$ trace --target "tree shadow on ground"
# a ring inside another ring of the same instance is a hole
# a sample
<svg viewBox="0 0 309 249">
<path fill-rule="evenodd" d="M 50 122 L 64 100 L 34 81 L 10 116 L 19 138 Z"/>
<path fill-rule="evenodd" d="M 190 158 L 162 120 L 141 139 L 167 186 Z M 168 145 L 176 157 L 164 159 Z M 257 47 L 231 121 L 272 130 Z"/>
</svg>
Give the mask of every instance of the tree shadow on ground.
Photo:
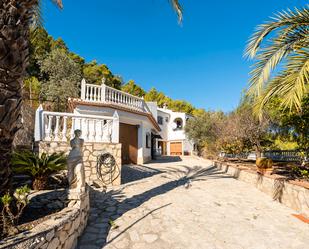
<svg viewBox="0 0 309 249">
<path fill-rule="evenodd" d="M 155 160 L 150 160 L 152 161 L 148 162 L 145 164 L 143 165 L 152 164 L 159 164 L 166 163 L 181 162 L 182 160 L 182 158 L 178 156 L 156 156 Z"/>
<path fill-rule="evenodd" d="M 105 193 L 97 189 L 91 189 L 90 199 L 91 201 L 91 205 L 90 216 L 88 221 L 88 225 L 79 241 L 78 249 L 86 248 L 86 246 L 91 246 L 91 248 L 102 248 L 110 243 L 127 231 L 144 218 L 150 214 L 146 214 L 132 223 L 121 231 L 118 229 L 117 224 L 113 222 L 121 217 L 125 213 L 138 207 L 152 198 L 166 193 L 178 187 L 183 186 L 187 188 L 195 181 L 204 181 L 208 179 L 233 178 L 232 176 L 222 175 L 223 172 L 214 167 L 215 166 L 206 168 L 199 166 L 190 167 L 183 165 L 177 165 L 177 167 L 170 167 L 160 176 L 169 180 L 168 181 L 144 192 L 127 198 L 124 193 L 125 188 L 129 186 L 128 184 L 117 190 L 112 190 Z M 110 230 L 117 231 L 117 235 L 112 238 L 107 242 L 107 236 Z M 167 206 L 165 205 L 151 211 L 151 213 L 156 211 Z"/>
<path fill-rule="evenodd" d="M 160 173 L 162 173 L 162 171 L 151 167 L 138 165 L 123 165 L 121 169 L 121 184 L 124 184 L 142 179 L 144 179 Z"/>
</svg>

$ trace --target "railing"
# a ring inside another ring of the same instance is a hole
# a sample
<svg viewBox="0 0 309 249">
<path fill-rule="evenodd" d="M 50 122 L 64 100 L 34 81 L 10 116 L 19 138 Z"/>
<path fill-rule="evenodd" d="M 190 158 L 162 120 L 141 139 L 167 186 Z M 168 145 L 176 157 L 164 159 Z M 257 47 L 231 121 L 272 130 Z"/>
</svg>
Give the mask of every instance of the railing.
<svg viewBox="0 0 309 249">
<path fill-rule="evenodd" d="M 296 150 L 270 150 L 268 151 L 264 151 L 262 154 L 263 157 L 269 158 L 273 160 L 273 161 L 284 162 L 298 162 L 303 160 L 308 161 L 308 153 L 305 153 L 305 158 L 301 157 L 301 152 Z M 257 155 L 253 152 L 248 153 L 232 154 L 221 152 L 219 155 L 220 157 L 229 158 L 250 159 L 255 160 Z"/>
<path fill-rule="evenodd" d="M 89 84 L 83 79 L 81 83 L 81 99 L 88 102 L 92 102 L 107 103 L 119 105 L 127 108 L 139 111 L 150 113 L 149 107 L 148 107 L 143 98 L 138 97 L 116 89 L 109 87 L 104 84 L 100 85 Z"/>
<path fill-rule="evenodd" d="M 289 162 L 301 161 L 303 160 L 301 154 L 301 152 L 296 150 L 273 150 L 271 151 L 265 151 L 264 154 L 265 157 L 270 158 L 275 161 L 285 161 Z"/>
<path fill-rule="evenodd" d="M 119 117 L 116 111 L 113 117 L 106 116 L 102 116 L 86 115 L 70 113 L 54 112 L 43 111 L 42 106 L 41 106 L 36 110 L 35 129 L 35 141 L 68 141 L 74 137 L 74 132 L 77 128 L 82 131 L 82 138 L 87 142 L 106 142 L 119 143 Z"/>
</svg>

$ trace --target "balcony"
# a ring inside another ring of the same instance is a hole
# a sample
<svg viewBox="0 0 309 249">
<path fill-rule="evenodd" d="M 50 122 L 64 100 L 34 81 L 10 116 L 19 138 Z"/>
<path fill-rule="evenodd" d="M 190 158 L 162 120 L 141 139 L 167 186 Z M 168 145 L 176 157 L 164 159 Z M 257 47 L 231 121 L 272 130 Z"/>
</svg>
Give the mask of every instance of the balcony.
<svg viewBox="0 0 309 249">
<path fill-rule="evenodd" d="M 87 142 L 116 143 L 120 142 L 119 141 L 119 117 L 116 111 L 112 117 L 108 116 L 104 116 L 86 115 L 71 113 L 59 112 L 54 112 L 44 111 L 41 105 L 40 105 L 36 112 L 35 123 L 35 141 L 66 142 L 74 137 L 74 131 L 77 129 L 81 130 L 82 134 L 81 137 Z"/>
<path fill-rule="evenodd" d="M 85 102 L 93 103 L 97 103 L 108 104 L 119 106 L 123 108 L 150 114 L 150 110 L 143 98 L 138 97 L 119 90 L 115 89 L 104 84 L 98 85 L 90 84 L 86 83 L 84 78 L 81 83 L 81 100 Z"/>
</svg>

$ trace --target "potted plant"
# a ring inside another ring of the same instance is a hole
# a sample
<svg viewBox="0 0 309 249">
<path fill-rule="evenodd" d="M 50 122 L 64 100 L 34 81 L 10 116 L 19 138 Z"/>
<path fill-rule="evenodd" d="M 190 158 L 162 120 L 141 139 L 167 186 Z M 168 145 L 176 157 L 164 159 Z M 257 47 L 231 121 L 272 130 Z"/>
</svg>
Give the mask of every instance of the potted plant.
<svg viewBox="0 0 309 249">
<path fill-rule="evenodd" d="M 48 177 L 52 174 L 64 169 L 65 169 L 66 165 L 66 156 L 62 153 L 54 153 L 50 155 L 43 153 L 39 155 L 30 151 L 24 151 L 18 152 L 13 153 L 12 159 L 13 171 L 16 173 L 29 174 L 33 179 L 32 186 L 34 190 L 41 190 L 46 189 Z"/>
<path fill-rule="evenodd" d="M 264 157 L 260 157 L 256 159 L 256 165 L 258 169 L 257 168 L 258 173 L 263 174 L 268 173 L 272 173 L 273 171 L 273 163 L 272 159 L 271 159 Z"/>
</svg>

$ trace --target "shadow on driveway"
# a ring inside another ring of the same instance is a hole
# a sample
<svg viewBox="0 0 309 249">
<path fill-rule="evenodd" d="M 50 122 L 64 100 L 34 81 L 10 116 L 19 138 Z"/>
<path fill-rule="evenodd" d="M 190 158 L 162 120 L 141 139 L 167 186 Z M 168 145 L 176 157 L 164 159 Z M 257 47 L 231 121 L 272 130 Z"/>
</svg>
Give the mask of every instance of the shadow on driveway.
<svg viewBox="0 0 309 249">
<path fill-rule="evenodd" d="M 153 210 L 149 213 L 138 219 L 121 231 L 117 230 L 118 234 L 107 243 L 106 239 L 110 230 L 118 229 L 114 221 L 127 212 L 138 207 L 152 198 L 156 196 L 162 195 L 180 186 L 184 186 L 189 188 L 191 183 L 195 181 L 203 181 L 209 178 L 215 179 L 226 178 L 232 178 L 232 176 L 223 175 L 216 167 L 208 167 L 208 168 L 197 166 L 190 167 L 183 165 L 178 165 L 175 167 L 167 167 L 161 177 L 165 177 L 168 181 L 160 185 L 141 193 L 128 198 L 124 194 L 124 188 L 131 186 L 129 185 L 124 186 L 118 190 L 111 190 L 106 193 L 102 192 L 98 189 L 91 189 L 90 195 L 91 205 L 91 211 L 87 227 L 84 232 L 83 236 L 80 238 L 78 248 L 82 249 L 91 246 L 92 249 L 100 249 L 109 244 L 151 213 L 157 210 L 165 207 L 171 203 Z M 157 174 L 162 172 L 158 171 Z"/>
</svg>

